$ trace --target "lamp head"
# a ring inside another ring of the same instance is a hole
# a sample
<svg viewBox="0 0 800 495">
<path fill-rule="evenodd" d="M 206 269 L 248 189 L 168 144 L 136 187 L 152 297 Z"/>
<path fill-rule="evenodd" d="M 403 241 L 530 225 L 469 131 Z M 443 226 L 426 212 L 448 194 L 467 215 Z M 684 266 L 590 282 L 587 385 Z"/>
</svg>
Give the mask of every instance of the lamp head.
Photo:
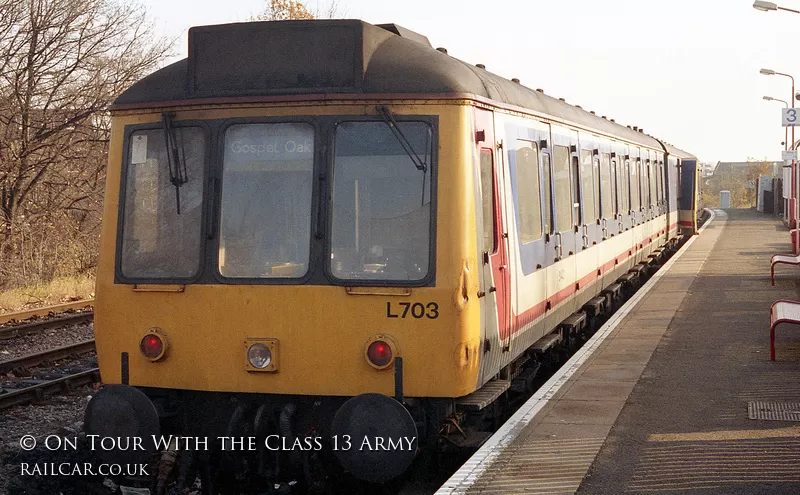
<svg viewBox="0 0 800 495">
<path fill-rule="evenodd" d="M 760 74 L 767 75 L 775 75 L 775 71 L 773 70 L 767 69 L 763 69 L 763 67 L 760 71 Z"/>
<path fill-rule="evenodd" d="M 753 9 L 754 8 L 758 10 L 763 11 L 777 10 L 777 6 L 775 3 L 758 0 L 756 0 L 753 5 Z"/>
<path fill-rule="evenodd" d="M 772 97 L 768 96 L 763 96 L 763 99 L 767 101 L 772 101 L 773 99 Z"/>
</svg>

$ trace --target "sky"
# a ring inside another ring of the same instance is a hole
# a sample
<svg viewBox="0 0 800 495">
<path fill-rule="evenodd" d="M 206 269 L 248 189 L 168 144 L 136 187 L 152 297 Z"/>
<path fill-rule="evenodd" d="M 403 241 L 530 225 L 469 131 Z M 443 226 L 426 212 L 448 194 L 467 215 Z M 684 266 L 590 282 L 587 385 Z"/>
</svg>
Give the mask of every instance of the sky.
<svg viewBox="0 0 800 495">
<path fill-rule="evenodd" d="M 468 63 L 485 63 L 487 70 L 506 78 L 519 78 L 522 84 L 615 119 L 619 124 L 642 127 L 645 132 L 692 153 L 703 162 L 761 160 L 780 161 L 785 129 L 781 127 L 781 103 L 764 101 L 763 95 L 791 101 L 791 79 L 783 76 L 758 74 L 761 67 L 797 76 L 800 92 L 800 58 L 790 48 L 796 46 L 800 15 L 783 11 L 760 12 L 752 8 L 753 0 L 490 0 L 405 0 L 401 2 L 378 0 L 338 0 L 338 17 L 363 20 L 373 24 L 394 23 L 427 36 L 434 47 L 445 47 L 450 55 Z M 245 21 L 264 10 L 264 0 L 141 0 L 158 34 L 175 40 L 173 61 L 186 57 L 188 28 L 193 26 Z M 308 0 L 304 3 L 312 10 L 327 11 L 331 0 Z M 800 10 L 800 0 L 782 0 L 778 6 Z"/>
</svg>

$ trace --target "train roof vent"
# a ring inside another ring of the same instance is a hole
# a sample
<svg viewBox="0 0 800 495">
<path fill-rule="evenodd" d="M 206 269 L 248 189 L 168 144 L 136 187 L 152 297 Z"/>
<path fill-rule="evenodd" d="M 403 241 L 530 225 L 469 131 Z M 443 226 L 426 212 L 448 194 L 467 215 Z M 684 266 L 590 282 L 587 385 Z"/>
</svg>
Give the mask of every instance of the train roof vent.
<svg viewBox="0 0 800 495">
<path fill-rule="evenodd" d="M 536 91 L 537 92 L 544 94 L 544 93 L 543 89 L 539 88 L 537 88 Z"/>
<path fill-rule="evenodd" d="M 604 115 L 600 118 L 605 119 L 607 120 L 607 116 Z"/>
<path fill-rule="evenodd" d="M 511 81 L 515 83 L 520 84 L 520 79 L 516 78 L 512 78 Z"/>
<path fill-rule="evenodd" d="M 478 63 L 480 64 L 476 64 L 476 67 L 482 69 L 486 70 L 485 69 L 485 66 L 486 65 Z"/>
<path fill-rule="evenodd" d="M 558 98 L 560 101 L 565 102 L 567 101 L 563 98 Z"/>
<path fill-rule="evenodd" d="M 638 132 L 638 130 L 639 130 L 637 126 L 633 126 L 633 130 Z"/>
<path fill-rule="evenodd" d="M 644 129 L 642 128 L 640 128 L 639 131 L 640 133 L 644 133 Z"/>
<path fill-rule="evenodd" d="M 427 37 L 398 25 L 391 23 L 387 24 L 378 24 L 377 26 L 393 33 L 400 36 L 417 42 L 427 46 L 432 47 Z"/>
<path fill-rule="evenodd" d="M 581 109 L 583 108 L 579 105 L 575 105 L 576 108 Z"/>
<path fill-rule="evenodd" d="M 590 111 L 589 113 L 593 115 L 597 115 L 595 113 L 595 111 Z"/>
<path fill-rule="evenodd" d="M 448 54 L 448 52 L 446 48 L 442 47 L 439 47 L 435 49 L 441 53 Z"/>
<path fill-rule="evenodd" d="M 616 122 L 615 119 L 610 119 L 611 122 Z"/>
</svg>

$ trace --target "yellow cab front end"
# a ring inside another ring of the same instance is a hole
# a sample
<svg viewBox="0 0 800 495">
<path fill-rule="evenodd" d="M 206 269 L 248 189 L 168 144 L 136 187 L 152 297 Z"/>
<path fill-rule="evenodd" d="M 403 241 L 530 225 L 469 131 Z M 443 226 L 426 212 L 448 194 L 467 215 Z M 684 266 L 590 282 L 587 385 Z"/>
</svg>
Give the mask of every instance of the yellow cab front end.
<svg viewBox="0 0 800 495">
<path fill-rule="evenodd" d="M 392 357 L 403 357 L 402 388 L 410 397 L 458 397 L 473 391 L 478 375 L 479 309 L 470 296 L 477 293 L 472 194 L 467 107 L 452 104 L 422 105 L 411 102 L 386 107 L 418 156 L 407 155 L 373 104 L 251 106 L 171 110 L 169 127 L 176 142 L 173 150 L 166 149 L 161 109 L 144 113 L 122 112 L 114 116 L 96 304 L 97 347 L 104 383 L 122 382 L 121 353 L 127 353 L 130 385 L 204 391 L 351 396 L 367 392 L 395 394 L 393 366 L 370 362 L 368 350 L 374 340 L 388 343 Z M 248 347 L 260 341 L 270 349 L 269 365 L 261 370 L 248 360 Z M 156 333 L 164 345 L 148 357 L 145 337 Z"/>
</svg>

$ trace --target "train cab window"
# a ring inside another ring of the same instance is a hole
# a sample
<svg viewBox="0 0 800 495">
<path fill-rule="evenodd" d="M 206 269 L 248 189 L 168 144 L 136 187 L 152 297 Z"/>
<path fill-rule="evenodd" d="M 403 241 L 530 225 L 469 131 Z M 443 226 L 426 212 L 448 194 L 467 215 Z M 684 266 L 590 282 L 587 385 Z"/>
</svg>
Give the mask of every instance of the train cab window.
<svg viewBox="0 0 800 495">
<path fill-rule="evenodd" d="M 595 176 L 593 153 L 591 150 L 581 150 L 581 164 L 580 171 L 582 196 L 582 203 L 584 211 L 584 223 L 596 222 L 599 211 L 598 204 L 599 198 L 596 193 L 597 190 Z"/>
<path fill-rule="evenodd" d="M 542 156 L 543 164 L 542 168 L 543 172 L 543 176 L 542 180 L 543 184 L 544 202 L 544 213 L 543 217 L 544 221 L 544 231 L 549 234 L 554 233 L 554 229 L 552 203 L 552 184 L 551 180 L 552 172 L 552 166 L 549 153 L 543 153 Z"/>
<path fill-rule="evenodd" d="M 535 241 L 542 237 L 542 225 L 540 201 L 538 147 L 536 143 L 517 139 L 517 149 L 508 152 L 515 155 L 512 163 L 515 163 L 516 179 L 516 197 L 520 236 L 520 240 L 523 244 Z"/>
<path fill-rule="evenodd" d="M 429 273 L 432 211 L 431 202 L 431 180 L 433 140 L 432 128 L 428 123 L 403 121 L 397 123 L 405 142 L 384 122 L 351 121 L 339 123 L 335 128 L 334 147 L 330 271 L 335 278 L 349 280 L 417 281 L 425 278 Z M 403 145 L 412 148 L 408 152 Z M 411 157 L 419 157 L 419 162 Z"/>
<path fill-rule="evenodd" d="M 572 197 L 572 187 L 570 173 L 570 155 L 568 147 L 564 146 L 554 146 L 553 173 L 555 208 L 555 230 L 562 232 L 568 230 L 574 225 L 572 219 L 573 200 Z"/>
<path fill-rule="evenodd" d="M 297 278 L 307 274 L 310 254 L 311 205 L 313 185 L 314 130 L 311 125 L 303 123 L 234 124 L 225 131 L 222 177 L 219 254 L 218 267 L 221 276 L 233 278 Z"/>
<path fill-rule="evenodd" d="M 207 142 L 204 131 L 196 127 L 173 127 L 174 143 L 180 163 L 168 163 L 163 129 L 134 131 L 128 140 L 127 163 L 124 187 L 120 271 L 124 277 L 136 279 L 189 279 L 197 275 L 200 267 L 202 203 Z M 173 180 L 179 172 L 184 180 L 179 187 Z"/>
<path fill-rule="evenodd" d="M 480 164 L 481 189 L 483 220 L 483 250 L 493 254 L 497 249 L 496 234 L 496 217 L 495 202 L 496 192 L 494 179 L 493 155 L 491 150 L 480 150 Z"/>
<path fill-rule="evenodd" d="M 610 156 L 607 154 L 602 154 L 600 162 L 600 175 L 602 202 L 602 217 L 609 220 L 614 214 L 612 206 L 614 202 L 615 193 L 610 161 Z"/>
</svg>

